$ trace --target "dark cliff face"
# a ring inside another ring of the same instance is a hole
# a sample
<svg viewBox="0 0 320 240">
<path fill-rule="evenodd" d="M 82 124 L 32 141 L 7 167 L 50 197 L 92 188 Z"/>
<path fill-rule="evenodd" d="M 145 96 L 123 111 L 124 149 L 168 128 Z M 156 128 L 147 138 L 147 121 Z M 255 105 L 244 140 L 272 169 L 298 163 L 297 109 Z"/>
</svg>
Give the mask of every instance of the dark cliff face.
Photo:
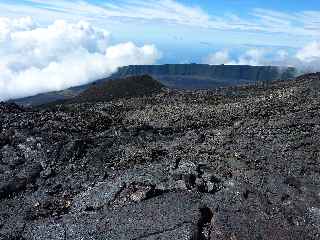
<svg viewBox="0 0 320 240">
<path fill-rule="evenodd" d="M 13 104 L 0 104 L 0 239 L 8 240 L 17 239 L 29 240 L 92 239 L 132 240 L 137 239 L 218 240 L 271 240 L 319 240 L 320 233 L 320 74 L 310 74 L 291 81 L 277 81 L 267 86 L 247 86 L 227 88 L 210 91 L 190 91 L 170 90 L 147 97 L 119 99 L 111 102 L 87 103 L 76 103 L 60 105 L 53 109 L 23 109 Z"/>
<path fill-rule="evenodd" d="M 219 65 L 215 66 L 200 64 L 169 64 L 167 65 L 144 65 L 123 67 L 109 78 L 96 81 L 96 84 L 99 85 L 111 79 L 121 79 L 133 76 L 149 75 L 158 80 L 167 87 L 179 89 L 190 89 L 194 90 L 199 89 L 211 89 L 219 87 L 232 86 L 243 84 L 254 83 L 260 81 L 266 82 L 279 79 L 292 79 L 296 74 L 296 70 L 293 68 L 283 68 L 268 66 L 237 66 Z M 14 102 L 23 105 L 39 105 L 61 100 L 65 100 L 73 98 L 77 96 L 87 89 L 91 87 L 91 84 L 75 87 L 62 91 L 40 94 L 35 96 L 14 100 Z"/>
<path fill-rule="evenodd" d="M 144 74 L 148 74 L 168 85 L 172 87 L 188 89 L 205 88 L 204 89 L 225 86 L 230 86 L 238 84 L 243 84 L 252 83 L 260 81 L 270 81 L 280 79 L 289 79 L 295 77 L 295 69 L 291 68 L 282 68 L 271 66 L 248 66 L 226 65 L 216 65 L 194 64 L 169 64 L 167 65 L 140 65 L 128 66 L 120 68 L 117 73 L 111 76 L 112 79 L 121 78 L 129 76 L 135 76 Z"/>
</svg>

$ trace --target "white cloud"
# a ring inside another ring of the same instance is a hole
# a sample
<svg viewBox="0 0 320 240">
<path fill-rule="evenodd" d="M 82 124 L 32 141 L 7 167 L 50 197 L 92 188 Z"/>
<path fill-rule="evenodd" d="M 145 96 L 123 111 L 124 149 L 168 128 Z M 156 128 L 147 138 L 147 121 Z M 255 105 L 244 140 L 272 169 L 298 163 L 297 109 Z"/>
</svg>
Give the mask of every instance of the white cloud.
<svg viewBox="0 0 320 240">
<path fill-rule="evenodd" d="M 265 65 L 267 61 L 266 62 L 265 55 L 265 50 L 263 49 L 253 48 L 246 51 L 235 59 L 230 58 L 230 51 L 225 49 L 221 51 L 218 51 L 214 53 L 210 54 L 204 59 L 204 63 L 206 63 L 212 65 L 226 64 L 227 65 L 253 65 L 251 66 Z"/>
<path fill-rule="evenodd" d="M 281 49 L 277 51 L 276 54 L 277 61 L 284 62 L 282 61 L 286 61 L 289 57 L 289 53 L 285 50 Z"/>
<path fill-rule="evenodd" d="M 43 92 L 64 89 L 73 86 L 84 84 L 102 77 L 106 77 L 115 71 L 118 67 L 133 64 L 153 64 L 161 55 L 154 45 L 147 45 L 139 47 L 130 42 L 109 46 L 109 33 L 103 30 L 97 29 L 86 22 L 80 22 L 76 24 L 70 24 L 64 21 L 56 21 L 47 27 L 39 27 L 29 18 L 15 20 L 11 20 L 6 18 L 0 18 L 0 100 L 6 100 L 12 98 L 28 96 Z"/>
<path fill-rule="evenodd" d="M 296 55 L 298 59 L 305 62 L 309 62 L 320 61 L 320 42 L 315 41 L 307 45 L 297 52 L 297 55 Z"/>
<path fill-rule="evenodd" d="M 109 19 L 120 21 L 132 21 L 136 22 L 145 21 L 150 21 L 190 26 L 213 29 L 228 30 L 236 30 L 256 32 L 279 33 L 300 36 L 319 36 L 320 18 L 320 11 L 312 11 L 284 12 L 258 8 L 248 12 L 247 16 L 239 16 L 233 13 L 222 13 L 219 15 L 209 14 L 198 6 L 194 6 L 182 3 L 176 0 L 120 0 L 113 3 L 96 4 L 81 0 L 70 1 L 64 0 L 47 1 L 43 0 L 25 0 L 29 5 L 16 3 L 14 5 L 6 3 L 0 3 L 1 13 L 12 16 L 17 16 L 30 15 L 52 20 L 56 18 L 71 19 L 76 20 L 80 19 L 93 20 L 102 23 Z"/>
<path fill-rule="evenodd" d="M 265 51 L 262 49 L 254 48 L 256 49 L 251 49 L 247 50 L 244 54 L 239 57 L 237 64 L 240 65 L 254 65 L 252 66 L 264 65 Z"/>
<path fill-rule="evenodd" d="M 215 65 L 221 64 L 234 65 L 252 65 L 256 66 L 261 65 L 269 65 L 282 66 L 286 67 L 289 66 L 297 68 L 303 72 L 307 72 L 320 71 L 320 41 L 315 41 L 306 45 L 294 53 L 291 54 L 287 51 L 283 49 L 261 48 L 254 48 L 248 49 L 244 51 L 235 58 L 230 57 L 231 49 L 226 49 L 209 54 L 208 56 L 204 58 L 203 62 L 208 64 Z"/>
<path fill-rule="evenodd" d="M 229 51 L 225 49 L 225 50 L 215 52 L 215 53 L 210 54 L 205 58 L 204 62 L 207 63 L 211 64 L 211 65 L 228 64 L 230 63 L 230 58 Z"/>
</svg>

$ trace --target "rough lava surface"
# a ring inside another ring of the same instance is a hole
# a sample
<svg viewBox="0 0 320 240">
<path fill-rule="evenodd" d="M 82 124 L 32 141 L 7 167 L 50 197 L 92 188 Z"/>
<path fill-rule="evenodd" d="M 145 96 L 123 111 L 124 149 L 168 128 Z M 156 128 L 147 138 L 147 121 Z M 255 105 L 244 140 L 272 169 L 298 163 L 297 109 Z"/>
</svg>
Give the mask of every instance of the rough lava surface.
<svg viewBox="0 0 320 240">
<path fill-rule="evenodd" d="M 14 104 L 1 103 L 0 111 L 0 240 L 48 240 L 85 239 L 136 240 L 175 239 L 182 240 L 301 239 L 320 240 L 320 74 L 309 74 L 290 81 L 277 81 L 268 86 L 249 86 L 226 88 L 209 91 L 180 91 L 166 90 L 153 96 L 122 99 L 106 102 L 66 104 L 48 108 L 34 109 L 23 109 Z"/>
</svg>

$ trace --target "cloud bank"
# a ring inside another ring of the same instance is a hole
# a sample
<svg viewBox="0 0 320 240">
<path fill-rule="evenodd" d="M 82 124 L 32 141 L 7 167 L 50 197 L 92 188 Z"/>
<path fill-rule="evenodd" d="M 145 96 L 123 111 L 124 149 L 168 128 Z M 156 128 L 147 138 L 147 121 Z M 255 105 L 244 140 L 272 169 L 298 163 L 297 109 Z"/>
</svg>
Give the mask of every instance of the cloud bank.
<svg viewBox="0 0 320 240">
<path fill-rule="evenodd" d="M 223 64 L 230 65 L 251 65 L 255 66 L 262 65 L 266 65 L 266 59 L 264 58 L 265 50 L 261 49 L 257 49 L 253 48 L 246 51 L 235 59 L 231 58 L 230 50 L 226 49 L 209 54 L 204 60 L 204 63 L 215 65 Z"/>
<path fill-rule="evenodd" d="M 294 53 L 290 53 L 283 49 L 259 48 L 251 48 L 244 51 L 236 57 L 232 57 L 232 50 L 228 49 L 224 49 L 210 54 L 204 58 L 203 62 L 208 64 L 215 65 L 223 64 L 230 65 L 251 65 L 255 66 L 266 65 L 273 65 L 286 67 L 290 66 L 296 68 L 302 72 L 309 72 L 320 71 L 320 41 L 315 41 L 306 45 Z"/>
<path fill-rule="evenodd" d="M 154 64 L 161 56 L 161 54 L 154 45 L 146 45 L 139 47 L 130 42 L 113 45 L 109 44 L 110 35 L 107 31 L 95 28 L 86 22 L 80 22 L 73 24 L 60 20 L 46 27 L 39 27 L 29 18 L 16 19 L 0 18 L 0 101 L 21 97 L 29 96 L 44 92 L 60 90 L 73 86 L 84 84 L 97 79 L 107 76 L 116 71 L 118 67 L 133 64 Z"/>
<path fill-rule="evenodd" d="M 94 19 L 99 22 L 103 22 L 109 19 L 128 22 L 132 21 L 138 23 L 142 21 L 152 21 L 204 28 L 209 29 L 230 30 L 271 33 L 280 33 L 298 36 L 320 36 L 319 29 L 320 11 L 310 11 L 286 12 L 267 9 L 255 8 L 250 10 L 246 16 L 240 16 L 239 14 L 231 13 L 210 14 L 198 5 L 191 5 L 175 0 L 126 0 L 98 3 L 94 3 L 87 0 L 77 0 L 73 1 L 67 0 L 57 0 L 53 1 L 39 0 L 25 0 L 14 4 L 4 2 L 0 4 L 1 13 L 11 16 L 33 15 L 40 16 L 44 19 L 51 19 L 57 17 L 65 19 Z"/>
</svg>

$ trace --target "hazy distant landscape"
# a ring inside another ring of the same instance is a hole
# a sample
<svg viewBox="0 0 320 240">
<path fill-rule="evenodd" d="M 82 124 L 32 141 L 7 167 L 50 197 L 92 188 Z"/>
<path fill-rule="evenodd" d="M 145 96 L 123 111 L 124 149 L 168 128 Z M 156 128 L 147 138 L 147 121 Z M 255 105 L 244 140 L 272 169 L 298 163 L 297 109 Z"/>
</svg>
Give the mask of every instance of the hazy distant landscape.
<svg viewBox="0 0 320 240">
<path fill-rule="evenodd" d="M 166 65 L 139 65 L 122 67 L 108 78 L 95 81 L 95 84 L 99 85 L 112 79 L 115 80 L 133 76 L 149 75 L 158 80 L 167 87 L 174 89 L 196 90 L 205 89 L 212 89 L 222 87 L 257 83 L 262 82 L 266 83 L 275 80 L 286 80 L 295 78 L 299 74 L 297 69 L 272 66 L 252 66 L 216 65 L 190 64 L 168 64 Z M 89 88 L 92 84 L 87 84 L 80 86 L 74 87 L 63 91 L 46 93 L 20 99 L 13 99 L 12 102 L 27 106 L 32 106 L 40 105 L 60 100 L 64 100 L 71 99 L 77 96 L 82 92 Z"/>
</svg>

